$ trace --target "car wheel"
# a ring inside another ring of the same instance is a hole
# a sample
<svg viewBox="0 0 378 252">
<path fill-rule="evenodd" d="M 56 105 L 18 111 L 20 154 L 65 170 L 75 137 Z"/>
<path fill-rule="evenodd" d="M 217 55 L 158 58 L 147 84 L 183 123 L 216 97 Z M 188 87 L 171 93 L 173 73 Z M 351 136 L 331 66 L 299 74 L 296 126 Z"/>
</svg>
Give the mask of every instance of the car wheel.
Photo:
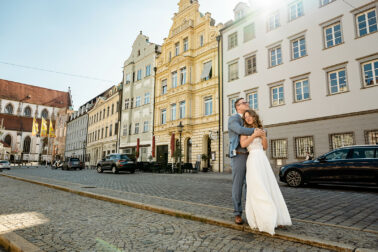
<svg viewBox="0 0 378 252">
<path fill-rule="evenodd" d="M 115 167 L 117 166 L 112 166 L 112 172 L 113 174 L 117 174 L 118 172 L 117 168 Z"/>
<path fill-rule="evenodd" d="M 100 165 L 97 166 L 97 171 L 98 173 L 102 173 L 103 171 Z"/>
<path fill-rule="evenodd" d="M 288 171 L 285 177 L 287 184 L 292 187 L 298 187 L 302 185 L 303 183 L 303 179 L 301 173 L 296 170 L 291 170 L 289 171 Z"/>
</svg>

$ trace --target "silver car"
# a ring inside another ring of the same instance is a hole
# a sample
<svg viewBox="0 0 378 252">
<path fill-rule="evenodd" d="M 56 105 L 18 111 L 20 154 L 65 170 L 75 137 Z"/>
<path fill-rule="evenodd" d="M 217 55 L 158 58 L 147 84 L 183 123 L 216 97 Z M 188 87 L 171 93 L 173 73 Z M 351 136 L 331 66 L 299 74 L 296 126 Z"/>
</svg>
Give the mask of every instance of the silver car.
<svg viewBox="0 0 378 252">
<path fill-rule="evenodd" d="M 8 169 L 9 171 L 11 167 L 10 166 L 10 165 L 9 161 L 4 160 L 0 160 L 0 172 L 4 169 Z"/>
</svg>

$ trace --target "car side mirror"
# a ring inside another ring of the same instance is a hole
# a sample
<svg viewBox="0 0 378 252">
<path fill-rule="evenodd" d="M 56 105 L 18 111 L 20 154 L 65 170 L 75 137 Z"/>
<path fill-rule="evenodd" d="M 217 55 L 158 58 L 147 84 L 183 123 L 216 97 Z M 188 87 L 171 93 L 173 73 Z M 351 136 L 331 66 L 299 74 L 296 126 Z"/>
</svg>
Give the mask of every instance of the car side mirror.
<svg viewBox="0 0 378 252">
<path fill-rule="evenodd" d="M 325 162 L 326 158 L 325 156 L 322 156 L 317 159 L 321 162 Z"/>
</svg>

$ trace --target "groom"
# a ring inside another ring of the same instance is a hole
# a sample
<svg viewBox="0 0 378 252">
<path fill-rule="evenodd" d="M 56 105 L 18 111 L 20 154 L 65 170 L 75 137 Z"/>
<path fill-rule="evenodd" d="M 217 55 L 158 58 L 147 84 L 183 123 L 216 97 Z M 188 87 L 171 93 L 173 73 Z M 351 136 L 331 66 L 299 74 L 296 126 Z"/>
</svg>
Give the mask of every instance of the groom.
<svg viewBox="0 0 378 252">
<path fill-rule="evenodd" d="M 256 131 L 257 136 L 264 134 L 261 129 L 247 128 L 243 127 L 244 123 L 242 118 L 245 111 L 249 109 L 248 103 L 242 97 L 236 100 L 234 105 L 237 113 L 233 115 L 229 118 L 228 124 L 229 142 L 230 140 L 229 149 L 229 153 L 231 160 L 232 175 L 233 179 L 232 192 L 232 197 L 234 208 L 235 224 L 243 224 L 242 215 L 243 210 L 242 205 L 242 194 L 243 186 L 245 182 L 246 170 L 246 163 L 248 155 L 246 148 L 241 148 L 239 141 L 240 139 L 240 135 L 252 135 Z"/>
</svg>

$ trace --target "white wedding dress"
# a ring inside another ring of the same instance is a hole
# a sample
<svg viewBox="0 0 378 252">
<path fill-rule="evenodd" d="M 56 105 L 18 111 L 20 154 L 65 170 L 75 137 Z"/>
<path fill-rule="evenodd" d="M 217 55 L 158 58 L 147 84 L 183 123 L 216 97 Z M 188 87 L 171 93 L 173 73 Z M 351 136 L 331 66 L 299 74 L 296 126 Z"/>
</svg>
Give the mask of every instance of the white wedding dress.
<svg viewBox="0 0 378 252">
<path fill-rule="evenodd" d="M 247 160 L 246 181 L 247 186 L 246 201 L 246 207 L 245 211 L 247 220 L 251 228 L 274 235 L 275 228 L 280 225 L 292 225 L 291 219 L 285 202 L 269 162 L 262 145 L 262 139 L 259 137 L 254 139 L 252 143 L 248 147 L 249 155 Z"/>
</svg>

